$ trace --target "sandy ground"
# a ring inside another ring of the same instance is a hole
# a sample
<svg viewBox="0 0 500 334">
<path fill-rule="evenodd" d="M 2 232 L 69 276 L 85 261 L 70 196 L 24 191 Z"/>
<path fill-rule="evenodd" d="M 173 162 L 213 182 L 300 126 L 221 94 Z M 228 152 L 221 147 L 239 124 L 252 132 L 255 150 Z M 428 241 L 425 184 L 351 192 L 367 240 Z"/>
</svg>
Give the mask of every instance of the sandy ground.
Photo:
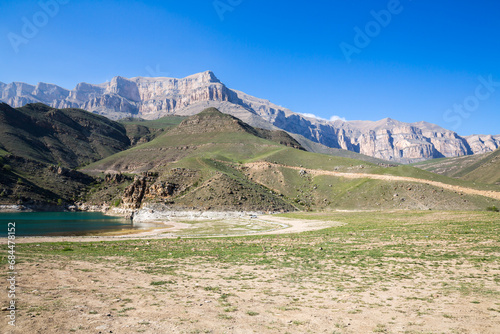
<svg viewBox="0 0 500 334">
<path fill-rule="evenodd" d="M 365 291 L 321 280 L 319 275 L 295 277 L 293 269 L 270 270 L 264 267 L 179 262 L 176 275 L 155 275 L 144 273 L 143 268 L 131 267 L 117 260 L 104 263 L 92 263 L 80 261 L 69 262 L 53 260 L 41 263 L 19 265 L 18 302 L 23 309 L 18 311 L 16 328 L 8 327 L 4 319 L 0 323 L 0 332 L 9 334 L 26 333 L 239 333 L 470 333 L 492 334 L 500 332 L 500 318 L 495 301 L 484 297 L 467 298 L 458 294 L 443 295 L 434 288 L 440 280 L 417 277 L 386 285 L 380 283 Z M 361 270 L 344 268 L 342 274 L 361 277 L 367 274 Z M 464 268 L 469 274 L 480 274 L 473 268 Z M 161 280 L 169 283 L 157 286 L 150 283 Z M 439 268 L 439 274 L 443 274 L 447 268 Z"/>
</svg>

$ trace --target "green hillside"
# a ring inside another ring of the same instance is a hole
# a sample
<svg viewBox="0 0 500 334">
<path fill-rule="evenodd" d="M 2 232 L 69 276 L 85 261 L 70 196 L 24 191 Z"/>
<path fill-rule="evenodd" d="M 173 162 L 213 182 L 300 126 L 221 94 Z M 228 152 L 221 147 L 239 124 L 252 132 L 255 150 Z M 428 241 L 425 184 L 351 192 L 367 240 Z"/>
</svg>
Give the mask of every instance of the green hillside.
<svg viewBox="0 0 500 334">
<path fill-rule="evenodd" d="M 437 159 L 413 164 L 415 167 L 435 173 L 464 180 L 486 184 L 496 185 L 500 185 L 500 149 L 496 150 L 497 151 L 487 153 L 467 156 Z"/>
<path fill-rule="evenodd" d="M 492 153 L 486 153 L 482 154 L 469 155 L 456 157 L 441 158 L 428 160 L 412 164 L 409 165 L 412 166 L 435 173 L 451 177 L 457 177 L 466 169 L 480 160 Z"/>
<path fill-rule="evenodd" d="M 369 159 L 357 154 L 345 156 L 344 152 L 311 153 L 286 132 L 254 128 L 234 117 L 211 108 L 191 117 L 166 117 L 152 121 L 128 119 L 118 123 L 78 109 L 56 109 L 40 104 L 32 104 L 16 110 L 3 103 L 0 107 L 0 146 L 0 204 L 48 205 L 72 204 L 78 201 L 90 204 L 136 209 L 145 205 L 165 209 L 260 211 L 326 210 L 337 209 L 460 209 L 481 210 L 494 206 L 500 207 L 500 198 L 485 191 L 498 191 L 498 185 L 481 183 L 494 180 L 497 153 L 489 155 L 490 159 L 471 164 L 467 174 L 471 181 L 451 178 L 410 166 L 391 165 L 376 159 Z M 474 175 L 478 167 L 483 168 L 481 182 Z"/>
<path fill-rule="evenodd" d="M 180 116 L 166 116 L 156 120 L 146 120 L 138 118 L 131 118 L 121 119 L 119 122 L 125 127 L 127 135 L 130 140 L 132 145 L 140 144 L 151 141 L 158 136 L 164 133 L 165 130 L 172 128 L 176 126 L 182 122 L 186 117 Z"/>
<path fill-rule="evenodd" d="M 464 169 L 456 175 L 463 179 L 476 182 L 500 185 L 500 149 L 498 149 L 492 153 L 487 155 L 478 161 Z"/>
<path fill-rule="evenodd" d="M 441 182 L 446 184 L 479 189 L 494 190 L 491 186 L 457 180 L 408 166 L 385 166 L 355 159 L 308 152 L 284 132 L 274 133 L 253 128 L 233 117 L 212 109 L 186 119 L 150 142 L 139 145 L 87 166 L 82 171 L 96 175 L 111 173 L 136 174 L 135 180 L 117 184 L 125 190 L 123 194 L 115 189 L 113 184 L 103 184 L 88 197 L 88 201 L 96 204 L 104 200 L 108 203 L 120 203 L 126 207 L 137 208 L 145 204 L 175 209 L 288 211 L 292 210 L 367 209 L 460 209 L 483 210 L 487 207 L 500 204 L 498 200 L 475 195 L 470 195 L 421 182 L 409 182 L 396 178 L 399 176 Z M 358 178 L 353 179 L 327 174 L 333 172 L 356 174 Z M 388 176 L 387 180 L 372 179 L 369 174 Z"/>
<path fill-rule="evenodd" d="M 122 172 L 135 173 L 160 170 L 166 165 L 177 162 L 185 158 L 200 158 L 239 162 L 265 156 L 288 147 L 303 149 L 295 140 L 282 131 L 272 131 L 253 128 L 230 115 L 224 114 L 215 109 L 209 109 L 185 120 L 176 127 L 159 136 L 151 141 L 119 153 L 87 166 L 82 170 L 92 173 L 118 171 Z"/>
<path fill-rule="evenodd" d="M 8 154 L 0 158 L 0 205 L 4 204 L 7 205 L 16 204 L 35 207 L 39 207 L 40 210 L 46 210 L 47 206 L 58 206 L 65 204 L 72 204 L 76 201 L 83 199 L 88 187 L 95 182 L 94 178 L 74 170 Z M 51 210 L 56 210 L 52 207 Z"/>
<path fill-rule="evenodd" d="M 165 129 L 174 127 L 180 124 L 183 120 L 187 118 L 186 116 L 179 116 L 174 115 L 170 116 L 165 116 L 155 120 L 145 120 L 141 118 L 128 118 L 120 119 L 118 122 L 126 126 L 129 125 L 137 125 L 145 127 L 151 129 Z"/>
<path fill-rule="evenodd" d="M 29 104 L 21 108 L 11 108 L 8 104 L 1 103 L 0 111 L 0 204 L 20 204 L 40 208 L 52 205 L 71 204 L 85 194 L 88 188 L 95 180 L 90 176 L 77 172 L 73 168 L 98 160 L 128 148 L 130 144 L 125 127 L 104 117 L 78 109 L 55 109 L 42 104 Z"/>
<path fill-rule="evenodd" d="M 130 141 L 123 126 L 104 117 L 77 109 L 55 109 L 39 103 L 35 104 L 29 104 L 21 108 L 12 108 L 4 103 L 0 103 L 0 148 L 16 156 L 51 164 L 59 164 L 63 166 L 72 168 L 98 160 L 123 150 L 130 146 Z"/>
</svg>

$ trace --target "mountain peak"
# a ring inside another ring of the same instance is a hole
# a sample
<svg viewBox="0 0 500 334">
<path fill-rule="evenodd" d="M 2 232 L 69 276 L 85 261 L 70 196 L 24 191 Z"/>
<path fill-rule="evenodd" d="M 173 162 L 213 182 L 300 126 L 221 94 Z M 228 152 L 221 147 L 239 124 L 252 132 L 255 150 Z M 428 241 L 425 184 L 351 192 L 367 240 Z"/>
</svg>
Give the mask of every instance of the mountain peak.
<svg viewBox="0 0 500 334">
<path fill-rule="evenodd" d="M 186 116 L 195 114 L 208 107 L 215 107 L 227 114 L 236 116 L 253 126 L 272 129 L 277 128 L 303 136 L 307 139 L 335 148 L 341 148 L 383 159 L 407 163 L 442 156 L 453 156 L 490 151 L 500 145 L 500 137 L 495 137 L 491 140 L 475 139 L 471 142 L 453 132 L 428 123 L 405 123 L 390 118 L 374 121 L 329 122 L 305 117 L 265 100 L 228 88 L 218 79 L 212 71 L 208 70 L 182 78 L 156 77 L 136 77 L 132 78 L 114 77 L 112 81 L 96 85 L 81 83 L 73 90 L 69 91 L 56 86 L 40 84 L 36 87 L 21 83 L 12 83 L 6 86 L 0 86 L 0 100 L 18 108 L 32 102 L 43 102 L 55 108 L 81 108 L 115 119 L 133 116 L 148 119 L 156 119 L 165 115 L 177 114 Z M 198 119 L 197 131 L 207 132 L 228 131 L 242 131 L 243 127 L 227 116 L 213 112 L 201 114 L 213 118 L 218 125 L 216 130 L 208 124 L 210 120 Z"/>
<path fill-rule="evenodd" d="M 202 112 L 201 112 L 196 115 L 192 116 L 195 117 L 218 117 L 235 118 L 231 116 L 223 113 L 219 110 L 216 108 L 212 107 L 204 109 Z"/>
<path fill-rule="evenodd" d="M 198 133 L 221 132 L 237 132 L 246 131 L 249 126 L 232 116 L 221 112 L 215 108 L 207 108 L 201 112 L 188 118 L 180 123 L 177 128 L 172 131 L 183 133 L 191 133 L 193 134 Z"/>
<path fill-rule="evenodd" d="M 188 79 L 194 79 L 198 80 L 202 82 L 211 83 L 221 83 L 221 82 L 215 75 L 212 71 L 208 70 L 203 72 L 202 72 L 191 75 L 185 78 Z"/>
</svg>

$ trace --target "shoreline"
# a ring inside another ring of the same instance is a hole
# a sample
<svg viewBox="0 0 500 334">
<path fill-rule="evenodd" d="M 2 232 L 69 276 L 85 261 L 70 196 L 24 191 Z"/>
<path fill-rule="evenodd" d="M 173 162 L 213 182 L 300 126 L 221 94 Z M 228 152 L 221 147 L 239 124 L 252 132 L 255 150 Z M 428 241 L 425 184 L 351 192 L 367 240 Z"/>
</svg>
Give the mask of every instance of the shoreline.
<svg viewBox="0 0 500 334">
<path fill-rule="evenodd" d="M 217 233 L 206 235 L 186 234 L 188 235 L 176 235 L 175 232 L 188 230 L 194 227 L 193 225 L 177 221 L 162 221 L 164 222 L 153 221 L 147 222 L 153 224 L 163 224 L 163 225 L 143 231 L 139 230 L 135 233 L 127 233 L 135 230 L 124 230 L 122 234 L 118 231 L 116 235 L 106 235 L 106 231 L 101 234 L 84 236 L 28 236 L 16 238 L 16 243 L 35 243 L 58 242 L 86 242 L 117 241 L 147 239 L 151 240 L 164 239 L 191 238 L 210 238 L 233 237 L 279 234 L 290 234 L 318 230 L 326 228 L 345 225 L 345 223 L 331 221 L 309 220 L 279 217 L 271 215 L 261 215 L 254 218 L 248 217 L 249 221 L 258 221 L 277 226 L 276 228 L 263 231 L 247 231 L 244 233 Z M 7 239 L 2 237 L 0 244 L 7 244 Z"/>
</svg>

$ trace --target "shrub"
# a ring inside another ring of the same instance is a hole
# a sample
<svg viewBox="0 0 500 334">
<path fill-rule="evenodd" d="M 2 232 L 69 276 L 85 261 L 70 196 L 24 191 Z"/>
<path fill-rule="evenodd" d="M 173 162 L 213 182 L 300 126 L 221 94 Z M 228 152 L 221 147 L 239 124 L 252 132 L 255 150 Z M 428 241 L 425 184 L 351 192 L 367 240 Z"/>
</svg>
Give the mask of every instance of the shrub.
<svg viewBox="0 0 500 334">
<path fill-rule="evenodd" d="M 492 207 L 487 207 L 486 209 L 487 211 L 498 212 L 500 211 L 496 206 L 490 206 Z"/>
<path fill-rule="evenodd" d="M 2 166 L 4 167 L 3 168 L 6 172 L 10 172 L 12 169 L 12 167 L 10 165 L 6 164 Z"/>
</svg>

